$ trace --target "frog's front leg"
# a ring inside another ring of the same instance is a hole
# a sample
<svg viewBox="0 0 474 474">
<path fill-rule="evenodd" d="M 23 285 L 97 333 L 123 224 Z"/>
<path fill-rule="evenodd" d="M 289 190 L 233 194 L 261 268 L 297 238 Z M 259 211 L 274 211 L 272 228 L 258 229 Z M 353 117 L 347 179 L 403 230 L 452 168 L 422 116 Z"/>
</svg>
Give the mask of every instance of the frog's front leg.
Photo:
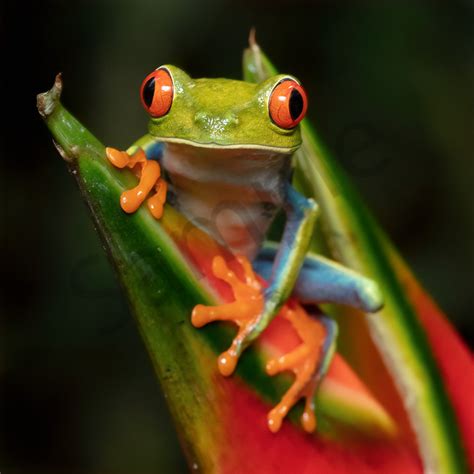
<svg viewBox="0 0 474 474">
<path fill-rule="evenodd" d="M 122 209 L 128 213 L 132 213 L 137 210 L 148 196 L 153 189 L 155 191 L 154 195 L 149 198 L 147 202 L 148 207 L 152 215 L 157 219 L 161 218 L 164 204 L 166 199 L 167 185 L 165 181 L 161 178 L 161 170 L 158 161 L 146 158 L 148 157 L 142 147 L 134 147 L 133 154 L 126 151 L 121 151 L 107 146 L 106 151 L 107 158 L 116 168 L 123 168 L 127 167 L 135 171 L 140 180 L 137 186 L 132 189 L 124 191 L 121 196 L 120 201 Z"/>
<path fill-rule="evenodd" d="M 290 295 L 305 257 L 314 226 L 318 208 L 315 202 L 302 196 L 288 184 L 286 191 L 286 206 L 287 220 L 282 241 L 276 256 L 268 287 L 263 291 L 258 287 L 259 304 L 254 304 L 255 300 L 249 299 L 248 295 L 239 291 L 236 285 L 236 278 L 228 268 L 224 268 L 216 273 L 216 269 L 221 265 L 215 261 L 213 265 L 214 273 L 217 277 L 225 279 L 233 288 L 236 301 L 228 305 L 214 307 L 199 305 L 194 308 L 192 316 L 192 323 L 199 327 L 216 320 L 233 320 L 239 327 L 239 331 L 228 351 L 224 352 L 219 359 L 219 369 L 223 375 L 231 375 L 243 350 L 262 333 Z M 258 281 L 253 275 L 250 264 L 246 262 L 246 281 L 255 286 Z M 241 263 L 246 261 L 240 257 Z"/>
<path fill-rule="evenodd" d="M 244 272 L 244 281 L 241 281 L 229 267 L 220 255 L 213 259 L 212 269 L 215 276 L 227 282 L 233 290 L 235 301 L 217 306 L 196 305 L 192 313 L 191 323 L 196 327 L 200 327 L 212 321 L 232 321 L 238 325 L 239 330 L 229 349 L 221 354 L 218 359 L 218 365 L 220 373 L 227 376 L 232 374 L 235 369 L 244 339 L 248 333 L 249 327 L 253 324 L 256 317 L 262 312 L 264 301 L 261 284 L 247 259 L 241 256 L 236 257 Z"/>
</svg>

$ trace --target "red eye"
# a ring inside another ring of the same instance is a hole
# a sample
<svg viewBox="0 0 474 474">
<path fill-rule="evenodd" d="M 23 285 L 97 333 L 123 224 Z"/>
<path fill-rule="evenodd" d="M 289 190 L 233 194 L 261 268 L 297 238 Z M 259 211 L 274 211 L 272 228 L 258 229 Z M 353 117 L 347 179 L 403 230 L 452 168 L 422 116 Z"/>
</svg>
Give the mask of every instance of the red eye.
<svg viewBox="0 0 474 474">
<path fill-rule="evenodd" d="M 304 118 L 307 108 L 307 98 L 304 89 L 295 81 L 291 79 L 285 79 L 272 90 L 269 102 L 269 113 L 271 118 L 276 125 L 282 128 L 289 129 L 293 128 Z"/>
<path fill-rule="evenodd" d="M 171 108 L 173 97 L 173 82 L 169 71 L 165 68 L 159 68 L 146 77 L 142 84 L 140 94 L 142 103 L 147 112 L 153 117 L 157 118 L 166 115 Z"/>
</svg>

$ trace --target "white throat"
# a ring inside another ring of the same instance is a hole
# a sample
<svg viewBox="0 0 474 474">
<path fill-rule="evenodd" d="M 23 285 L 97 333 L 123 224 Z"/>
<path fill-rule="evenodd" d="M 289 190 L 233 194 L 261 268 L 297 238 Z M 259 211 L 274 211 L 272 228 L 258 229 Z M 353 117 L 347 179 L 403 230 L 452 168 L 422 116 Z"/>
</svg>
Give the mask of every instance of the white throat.
<svg viewBox="0 0 474 474">
<path fill-rule="evenodd" d="M 286 183 L 290 179 L 292 155 L 259 149 L 219 148 L 203 148 L 174 143 L 166 143 L 163 154 L 162 165 L 166 172 L 169 183 L 169 202 L 180 212 L 220 243 L 226 246 L 235 254 L 244 255 L 252 259 L 258 251 L 273 219 L 283 203 Z"/>
</svg>

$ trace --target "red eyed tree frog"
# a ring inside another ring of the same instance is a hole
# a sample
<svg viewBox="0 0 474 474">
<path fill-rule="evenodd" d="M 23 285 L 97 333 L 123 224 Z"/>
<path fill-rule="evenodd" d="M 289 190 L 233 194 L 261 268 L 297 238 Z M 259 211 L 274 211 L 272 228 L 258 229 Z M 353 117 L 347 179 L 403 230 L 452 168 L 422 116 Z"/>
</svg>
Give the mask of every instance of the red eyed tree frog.
<svg viewBox="0 0 474 474">
<path fill-rule="evenodd" d="M 315 430 L 314 395 L 334 352 L 337 327 L 333 320 L 324 316 L 310 316 L 299 303 L 285 304 L 291 295 L 301 303 L 333 303 L 349 305 L 367 312 L 377 312 L 382 306 L 382 295 L 374 282 L 334 262 L 307 252 L 318 211 L 316 202 L 301 195 L 291 186 L 292 156 L 301 144 L 299 125 L 307 110 L 306 93 L 297 79 L 288 75 L 278 75 L 258 84 L 226 79 L 193 79 L 175 66 L 167 65 L 158 68 L 144 79 L 140 92 L 142 104 L 150 116 L 149 133 L 125 152 L 110 148 L 106 149 L 108 159 L 114 166 L 134 168 L 140 178 L 138 186 L 121 194 L 121 206 L 126 213 L 133 213 L 147 199 L 148 208 L 156 219 L 161 217 L 165 200 L 192 222 L 233 253 L 244 268 L 245 281 L 239 280 L 220 257 L 214 258 L 213 273 L 231 285 L 236 301 L 218 306 L 196 305 L 191 318 L 194 326 L 199 327 L 216 320 L 234 321 L 240 328 L 230 348 L 218 357 L 220 373 L 227 376 L 233 373 L 242 351 L 262 333 L 277 313 L 289 320 L 302 340 L 301 345 L 291 352 L 266 364 L 269 375 L 292 369 L 296 376 L 294 383 L 268 417 L 269 428 L 276 433 L 290 408 L 302 397 L 307 399 L 301 423 L 306 431 Z M 265 243 L 265 236 L 274 217 L 283 208 L 287 217 L 282 240 L 277 246 Z M 267 287 L 262 286 L 259 276 L 269 281 Z"/>
</svg>

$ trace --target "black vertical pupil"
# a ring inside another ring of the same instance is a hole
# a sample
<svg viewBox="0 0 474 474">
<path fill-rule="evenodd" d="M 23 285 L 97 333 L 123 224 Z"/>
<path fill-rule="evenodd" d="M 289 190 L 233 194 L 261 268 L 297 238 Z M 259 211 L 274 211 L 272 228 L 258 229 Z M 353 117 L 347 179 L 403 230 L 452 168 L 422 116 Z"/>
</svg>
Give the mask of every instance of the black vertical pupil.
<svg viewBox="0 0 474 474">
<path fill-rule="evenodd" d="M 154 94 L 155 90 L 155 79 L 156 78 L 152 77 L 146 83 L 143 90 L 143 100 L 147 107 L 150 107 L 153 101 Z"/>
<path fill-rule="evenodd" d="M 290 95 L 289 104 L 289 108 L 290 114 L 292 119 L 295 120 L 300 116 L 303 110 L 304 103 L 303 102 L 303 98 L 301 94 L 297 89 L 293 89 Z"/>
</svg>

